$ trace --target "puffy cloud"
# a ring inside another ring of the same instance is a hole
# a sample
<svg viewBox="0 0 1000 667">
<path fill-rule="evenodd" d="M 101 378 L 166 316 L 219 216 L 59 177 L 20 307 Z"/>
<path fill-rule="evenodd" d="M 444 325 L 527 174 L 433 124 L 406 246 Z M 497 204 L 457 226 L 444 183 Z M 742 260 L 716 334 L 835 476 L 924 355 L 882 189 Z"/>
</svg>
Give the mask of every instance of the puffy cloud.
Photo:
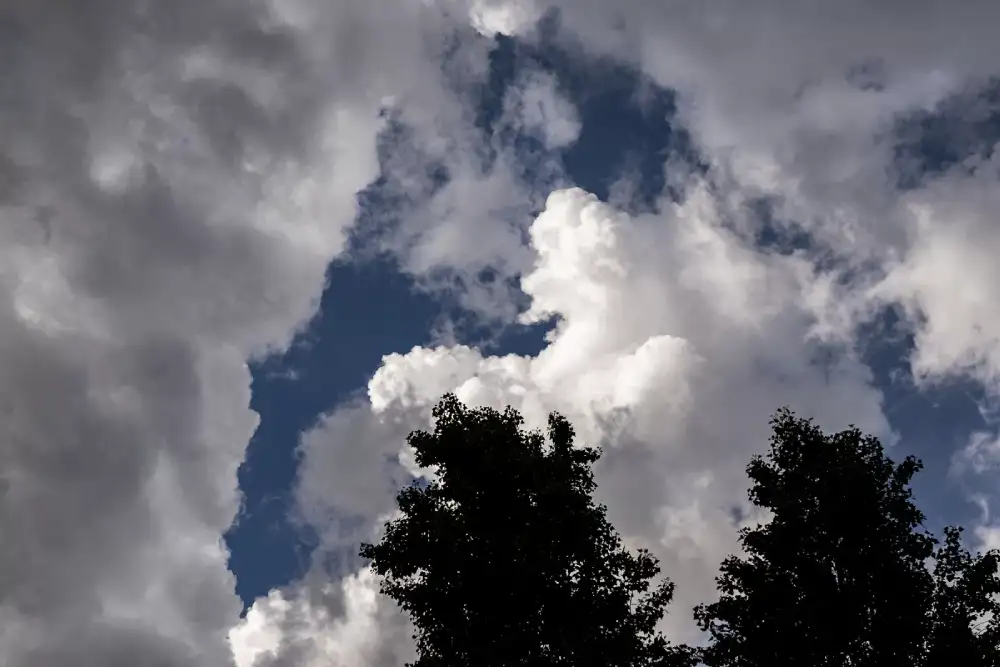
<svg viewBox="0 0 1000 667">
<path fill-rule="evenodd" d="M 746 216 L 737 227 L 748 240 L 762 231 L 765 217 L 772 229 L 806 234 L 823 263 L 836 262 L 844 271 L 808 285 L 810 308 L 818 317 L 816 331 L 829 340 L 854 341 L 860 328 L 897 307 L 914 337 L 909 362 L 918 390 L 972 380 L 983 388 L 988 405 L 1000 399 L 997 353 L 1000 325 L 992 316 L 997 280 L 991 257 L 996 254 L 995 194 L 999 188 L 995 149 L 997 45 L 986 27 L 997 21 L 1000 7 L 980 0 L 946 3 L 929 0 L 908 5 L 905 18 L 892 6 L 865 2 L 801 3 L 793 7 L 767 0 L 748 3 L 727 0 L 673 3 L 669 9 L 648 0 L 635 0 L 615 4 L 553 0 L 565 35 L 582 49 L 631 59 L 659 84 L 677 90 L 682 123 L 690 130 L 719 193 L 739 201 L 763 196 L 771 208 L 769 216 Z M 995 440 L 996 415 L 985 414 L 986 440 L 979 434 L 984 424 L 954 426 L 958 432 L 975 431 L 967 447 L 981 463 L 985 441 Z M 995 471 L 985 470 L 979 485 L 995 478 Z M 948 457 L 939 444 L 930 455 Z"/>
<path fill-rule="evenodd" d="M 697 188 L 684 203 L 666 213 L 630 219 L 580 190 L 556 191 L 530 230 L 538 260 L 521 285 L 533 300 L 524 318 L 559 317 L 546 348 L 536 357 L 486 357 L 469 348 L 416 349 L 406 355 L 389 355 L 368 386 L 373 410 L 379 413 L 423 415 L 445 389 L 474 405 L 514 405 L 537 427 L 551 409 L 568 415 L 585 441 L 607 447 L 597 478 L 615 524 L 636 543 L 647 545 L 664 558 L 665 570 L 682 582 L 678 610 L 708 593 L 718 560 L 735 547 L 732 508 L 746 509 L 743 470 L 749 456 L 767 443 L 767 414 L 786 402 L 832 428 L 852 422 L 884 435 L 890 435 L 869 370 L 847 350 L 833 351 L 814 339 L 809 305 L 803 302 L 801 283 L 811 275 L 799 259 L 758 253 L 726 229 L 720 212 L 706 191 Z M 680 610 L 672 629 L 680 633 L 689 623 Z"/>
<path fill-rule="evenodd" d="M 726 186 L 775 198 L 778 222 L 802 228 L 854 269 L 851 279 L 859 292 L 886 278 L 853 313 L 845 313 L 838 323 L 844 336 L 884 304 L 903 303 L 917 333 L 912 370 L 919 377 L 971 374 L 988 385 L 996 384 L 995 340 L 1000 331 L 980 304 L 988 301 L 996 280 L 987 265 L 994 238 L 989 200 L 998 183 L 992 162 L 958 167 L 943 178 L 918 180 L 916 191 L 904 193 L 899 189 L 897 149 L 903 139 L 896 134 L 898 121 L 917 111 L 940 112 L 954 94 L 973 97 L 996 72 L 996 44 L 983 27 L 1000 18 L 996 5 L 971 0 L 953 5 L 929 0 L 909 7 L 905 20 L 891 7 L 862 2 L 804 4 L 791 8 L 771 2 L 681 3 L 664 12 L 652 2 L 637 0 L 612 7 L 593 3 L 560 3 L 562 22 L 583 36 L 584 46 L 632 56 L 657 81 L 678 91 L 683 120 Z M 957 122 L 978 122 L 983 103 L 961 105 Z M 610 30 L 612 16 L 619 18 L 620 33 Z"/>
<path fill-rule="evenodd" d="M 305 437 L 300 500 L 303 512 L 335 536 L 325 541 L 337 574 L 355 546 L 343 537 L 344 515 L 360 520 L 351 536 L 371 536 L 393 506 L 393 489 L 386 476 L 386 458 L 394 455 L 416 475 L 422 474 L 401 449 L 406 429 L 430 424 L 430 407 L 448 390 L 470 405 L 515 406 L 533 428 L 542 426 L 549 411 L 560 411 L 572 420 L 583 442 L 606 447 L 598 469 L 599 494 L 608 505 L 611 519 L 633 545 L 648 546 L 663 559 L 665 572 L 679 582 L 678 599 L 666 627 L 674 637 L 694 638 L 688 608 L 710 594 L 718 561 L 735 549 L 736 525 L 748 517 L 743 469 L 751 455 L 766 446 L 768 413 L 787 402 L 831 428 L 853 423 L 887 436 L 890 432 L 868 369 L 847 349 L 831 349 L 816 338 L 813 312 L 801 284 L 813 280 L 813 270 L 804 259 L 759 253 L 727 228 L 725 210 L 704 188 L 695 188 L 684 202 L 663 213 L 630 217 L 578 189 L 555 191 L 529 231 L 536 261 L 521 283 L 532 302 L 524 320 L 558 318 L 545 348 L 536 356 L 490 356 L 467 346 L 423 348 L 386 356 L 368 386 L 368 402 L 342 407 Z M 338 655 L 317 638 L 310 646 L 327 657 Z M 316 572 L 330 567 L 328 555 L 319 555 Z"/>
<path fill-rule="evenodd" d="M 988 27 L 1000 19 L 996 5 L 979 0 L 946 3 L 928 0 L 908 6 L 905 20 L 894 7 L 866 2 L 806 3 L 791 7 L 770 0 L 661 3 L 639 0 L 618 3 L 508 0 L 474 4 L 498 14 L 538 16 L 555 10 L 561 35 L 570 48 L 631 61 L 658 84 L 677 92 L 681 123 L 691 132 L 717 191 L 742 203 L 759 196 L 771 205 L 770 225 L 806 233 L 850 271 L 839 279 L 852 281 L 856 294 L 828 314 L 822 325 L 830 337 L 853 338 L 856 328 L 885 306 L 901 301 L 914 318 L 912 325 L 919 333 L 913 371 L 922 376 L 972 373 L 989 384 L 995 383 L 995 333 L 987 329 L 982 308 L 962 308 L 975 294 L 987 298 L 995 281 L 979 259 L 967 267 L 962 258 L 987 257 L 992 237 L 986 201 L 998 182 L 991 165 L 969 165 L 934 180 L 900 161 L 900 123 L 915 113 L 956 115 L 955 123 L 979 126 L 994 103 L 976 96 L 996 73 L 997 44 Z M 749 239 L 762 230 L 762 216 L 744 215 L 738 229 Z M 521 23 L 515 31 L 522 39 L 536 39 L 533 23 Z M 902 177 L 915 178 L 917 192 L 904 193 L 899 187 Z M 951 104 L 957 94 L 969 103 Z M 943 295 L 969 294 L 953 301 Z M 876 289 L 871 289 L 891 272 L 892 276 Z"/>
<path fill-rule="evenodd" d="M 361 665 L 376 667 L 392 667 L 412 658 L 414 652 L 409 637 L 410 627 L 391 601 L 378 595 L 378 581 L 367 569 L 346 577 L 337 585 L 327 585 L 315 601 L 305 596 L 301 588 L 298 596 L 287 600 L 284 593 L 277 591 L 258 601 L 248 613 L 245 622 L 231 631 L 236 667 L 350 667 Z M 331 613 L 331 599 L 335 599 L 338 614 Z"/>
<path fill-rule="evenodd" d="M 992 212 L 998 183 L 994 153 L 997 45 L 988 27 L 998 20 L 998 6 L 981 0 L 946 3 L 928 0 L 909 5 L 904 18 L 895 7 L 861 1 L 802 3 L 793 7 L 769 0 L 660 3 L 642 0 L 615 3 L 518 0 L 495 0 L 478 4 L 499 15 L 553 16 L 544 32 L 526 21 L 507 28 L 524 40 L 550 39 L 553 26 L 569 50 L 630 61 L 654 82 L 677 93 L 680 123 L 690 131 L 717 197 L 738 207 L 763 204 L 767 214 L 731 210 L 730 224 L 747 243 L 769 236 L 804 236 L 812 259 L 825 267 L 835 263 L 839 271 L 818 273 L 803 267 L 800 298 L 815 318 L 813 333 L 827 341 L 854 344 L 860 330 L 898 307 L 915 339 L 909 366 L 920 390 L 943 381 L 971 379 L 985 387 L 990 402 L 998 399 L 997 325 L 990 316 L 997 282 L 990 258 L 996 243 Z M 947 132 L 930 143 L 922 141 L 934 126 Z M 944 174 L 938 173 L 949 161 L 958 163 Z M 913 142 L 925 153 L 914 159 Z"/>
</svg>

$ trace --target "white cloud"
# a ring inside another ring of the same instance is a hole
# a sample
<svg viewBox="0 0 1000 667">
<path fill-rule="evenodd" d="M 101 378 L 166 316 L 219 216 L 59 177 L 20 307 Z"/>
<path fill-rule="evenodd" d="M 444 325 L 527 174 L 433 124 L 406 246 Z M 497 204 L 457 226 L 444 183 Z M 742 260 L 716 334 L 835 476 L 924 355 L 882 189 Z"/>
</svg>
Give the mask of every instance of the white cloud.
<svg viewBox="0 0 1000 667">
<path fill-rule="evenodd" d="M 508 323 L 516 316 L 516 296 L 505 279 L 520 275 L 530 264 L 530 253 L 521 240 L 532 210 L 543 203 L 546 185 L 542 175 L 558 174 L 558 167 L 550 163 L 528 174 L 515 152 L 499 138 L 474 126 L 470 117 L 449 118 L 446 124 L 437 119 L 403 117 L 405 121 L 420 129 L 416 138 L 407 135 L 392 151 L 387 168 L 392 179 L 389 191 L 410 202 L 403 225 L 382 232 L 378 246 L 398 258 L 402 269 L 412 276 L 422 288 L 456 298 L 463 306 L 485 318 Z M 440 166 L 449 175 L 446 182 L 435 181 L 428 172 L 428 165 Z M 479 274 L 488 269 L 499 277 L 494 281 L 482 281 Z M 543 132 L 565 132 L 551 128 L 536 128 Z M 520 128 L 524 120 L 507 118 Z"/>
<path fill-rule="evenodd" d="M 469 19 L 473 27 L 482 34 L 491 37 L 496 34 L 501 34 L 507 36 L 513 36 L 531 28 L 540 16 L 540 12 L 533 0 L 520 0 L 516 2 L 497 2 L 493 0 L 472 0 L 469 9 Z"/>
<path fill-rule="evenodd" d="M 666 213 L 631 218 L 578 189 L 555 191 L 530 230 L 537 261 L 522 282 L 533 303 L 525 319 L 557 315 L 560 322 L 538 357 L 488 356 L 466 346 L 423 348 L 387 356 L 369 383 L 369 403 L 341 409 L 305 438 L 303 510 L 339 535 L 343 525 L 328 521 L 338 503 L 358 510 L 354 497 L 366 498 L 366 511 L 346 513 L 366 516 L 366 530 L 373 531 L 393 505 L 392 492 L 374 473 L 388 453 L 400 451 L 404 427 L 429 426 L 431 406 L 448 390 L 470 405 L 515 406 L 533 428 L 542 426 L 549 411 L 559 410 L 575 424 L 581 441 L 606 447 L 598 469 L 599 495 L 608 504 L 611 520 L 634 545 L 648 546 L 663 559 L 665 572 L 679 583 L 678 597 L 666 627 L 675 637 L 692 638 L 690 607 L 710 594 L 718 561 L 737 547 L 732 507 L 746 508 L 744 468 L 751 454 L 763 450 L 768 432 L 767 415 L 786 401 L 831 429 L 853 422 L 882 435 L 889 431 L 867 369 L 846 351 L 823 366 L 817 360 L 810 307 L 801 300 L 802 260 L 759 254 L 726 229 L 718 206 L 704 189 L 694 189 L 688 201 Z"/>
<path fill-rule="evenodd" d="M 1000 18 L 1000 7 L 981 0 L 953 3 L 925 0 L 909 5 L 904 19 L 895 7 L 858 0 L 835 3 L 802 3 L 792 7 L 771 0 L 662 3 L 640 0 L 611 3 L 551 0 L 530 5 L 539 13 L 558 8 L 561 31 L 576 49 L 632 61 L 656 82 L 678 92 L 681 122 L 690 130 L 722 196 L 732 191 L 740 202 L 753 195 L 770 195 L 777 208 L 774 222 L 804 228 L 852 268 L 857 294 L 822 324 L 829 336 L 850 339 L 857 325 L 885 303 L 899 300 L 921 317 L 914 371 L 919 375 L 973 374 L 988 384 L 995 384 L 996 331 L 973 300 L 988 299 L 996 280 L 984 266 L 992 241 L 988 198 L 998 184 L 994 166 L 958 171 L 910 195 L 898 191 L 895 175 L 895 122 L 904 114 L 933 109 L 950 95 L 974 90 L 997 72 L 998 47 L 991 28 Z M 490 8 L 515 12 L 526 6 L 521 0 L 493 1 Z M 745 215 L 742 229 L 747 235 L 759 229 L 759 219 Z M 971 119 L 982 117 L 981 105 L 964 105 Z M 890 271 L 894 274 L 878 291 L 868 289 Z M 533 32 L 523 27 L 517 33 L 530 40 Z"/>
<path fill-rule="evenodd" d="M 583 440 L 608 447 L 598 478 L 616 524 L 635 541 L 651 545 L 665 559 L 666 569 L 681 581 L 677 629 L 685 626 L 687 604 L 710 590 L 713 571 L 735 536 L 726 511 L 745 502 L 744 465 L 766 442 L 768 414 L 786 401 L 832 428 L 855 422 L 886 436 L 888 432 L 868 370 L 845 352 L 824 368 L 817 360 L 808 307 L 799 301 L 801 272 L 798 260 L 755 253 L 726 230 L 705 191 L 698 191 L 669 214 L 628 219 L 580 190 L 554 192 L 531 230 L 539 261 L 522 283 L 534 302 L 530 313 L 557 314 L 561 319 L 547 346 L 536 358 L 484 357 L 466 348 L 436 348 L 387 357 L 368 387 L 374 410 L 387 415 L 428 407 L 447 389 L 468 403 L 521 408 L 530 424 L 540 426 L 551 409 L 565 413 L 577 427 Z M 694 559 L 691 549 L 705 549 Z"/>
<path fill-rule="evenodd" d="M 890 265 L 885 279 L 876 290 L 877 296 L 903 304 L 918 326 L 913 366 L 916 376 L 932 379 L 950 375 L 968 376 L 980 381 L 993 393 L 1000 389 L 1000 318 L 994 306 L 1000 302 L 1000 272 L 994 260 L 1000 250 L 1000 229 L 997 225 L 995 212 L 999 202 L 998 162 L 995 158 L 964 165 L 903 200 L 913 214 L 906 251 L 896 263 Z"/>
<path fill-rule="evenodd" d="M 363 665 L 389 667 L 413 658 L 412 647 L 407 646 L 409 627 L 392 602 L 378 594 L 378 582 L 368 570 L 364 569 L 323 590 L 320 598 L 336 598 L 340 613 L 336 617 L 322 599 L 316 601 L 304 596 L 288 600 L 283 593 L 276 591 L 258 601 L 248 613 L 245 621 L 231 631 L 236 667 L 352 667 Z"/>
</svg>

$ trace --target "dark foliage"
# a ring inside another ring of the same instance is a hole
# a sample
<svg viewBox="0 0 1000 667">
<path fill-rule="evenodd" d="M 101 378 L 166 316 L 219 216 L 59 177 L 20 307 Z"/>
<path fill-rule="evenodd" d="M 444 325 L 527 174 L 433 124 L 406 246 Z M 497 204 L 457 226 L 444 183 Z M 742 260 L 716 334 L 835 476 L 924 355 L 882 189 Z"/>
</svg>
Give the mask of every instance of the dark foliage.
<svg viewBox="0 0 1000 667">
<path fill-rule="evenodd" d="M 647 552 L 629 553 L 606 518 L 606 508 L 593 502 L 594 484 L 591 467 L 600 455 L 599 450 L 573 447 L 574 430 L 564 418 L 552 414 L 548 423 L 549 445 L 541 433 L 522 430 L 522 418 L 515 410 L 468 409 L 450 394 L 435 408 L 435 432 L 413 432 L 408 439 L 421 466 L 437 466 L 437 480 L 425 486 L 412 485 L 397 496 L 401 517 L 389 523 L 381 543 L 362 545 L 361 554 L 383 578 L 382 591 L 409 613 L 415 625 L 419 667 L 646 667 L 691 664 L 690 650 L 670 646 L 654 628 L 672 597 L 673 585 L 667 580 L 650 590 L 650 581 L 660 572 L 657 560 Z"/>
<path fill-rule="evenodd" d="M 998 622 L 988 618 L 998 608 L 991 597 L 1000 591 L 995 553 L 973 556 L 961 547 L 958 529 L 947 529 L 943 546 L 922 528 L 923 515 L 913 503 L 909 482 L 923 464 L 910 456 L 897 465 L 885 456 L 878 440 L 854 428 L 828 436 L 812 423 L 782 409 L 772 420 L 773 434 L 767 457 L 755 457 L 746 470 L 751 480 L 750 501 L 774 515 L 770 523 L 741 531 L 745 556 L 725 559 L 718 579 L 719 601 L 696 608 L 695 617 L 711 638 L 701 657 L 709 667 L 934 667 L 959 660 L 961 665 L 997 665 Z M 932 556 L 937 560 L 933 572 L 925 565 Z"/>
<path fill-rule="evenodd" d="M 961 546 L 961 528 L 946 528 L 944 541 L 935 554 L 934 583 L 934 603 L 931 632 L 929 637 L 926 665 L 936 667 L 958 665 L 975 667 L 1000 665 L 1000 602 L 996 599 L 1000 594 L 1000 578 L 996 577 L 1000 559 L 995 551 L 973 555 Z"/>
</svg>

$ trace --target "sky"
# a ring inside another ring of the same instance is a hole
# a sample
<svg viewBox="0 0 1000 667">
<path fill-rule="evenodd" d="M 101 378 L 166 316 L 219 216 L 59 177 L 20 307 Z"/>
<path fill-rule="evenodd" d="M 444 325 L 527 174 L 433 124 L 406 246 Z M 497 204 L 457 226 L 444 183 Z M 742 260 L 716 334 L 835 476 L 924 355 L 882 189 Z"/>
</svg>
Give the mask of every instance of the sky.
<svg viewBox="0 0 1000 667">
<path fill-rule="evenodd" d="M 744 466 L 767 445 L 769 415 L 784 404 L 833 431 L 854 424 L 881 437 L 893 458 L 916 454 L 927 464 L 914 486 L 929 529 L 960 522 L 970 548 L 1000 547 L 1000 264 L 1000 152 L 999 5 L 985 0 L 832 1 L 726 0 L 173 0 L 56 0 L 43 4 L 14 0 L 0 5 L 0 600 L 0 663 L 14 667 L 391 667 L 413 657 L 411 629 L 357 556 L 357 543 L 377 539 L 401 486 L 425 477 L 404 445 L 407 432 L 431 426 L 430 409 L 446 391 L 473 405 L 517 408 L 533 428 L 555 410 L 572 420 L 582 443 L 602 446 L 597 495 L 629 546 L 650 548 L 679 588 L 662 629 L 674 640 L 699 641 L 688 610 L 712 596 L 718 563 L 736 549 L 737 528 L 757 519 L 747 502 Z"/>
</svg>

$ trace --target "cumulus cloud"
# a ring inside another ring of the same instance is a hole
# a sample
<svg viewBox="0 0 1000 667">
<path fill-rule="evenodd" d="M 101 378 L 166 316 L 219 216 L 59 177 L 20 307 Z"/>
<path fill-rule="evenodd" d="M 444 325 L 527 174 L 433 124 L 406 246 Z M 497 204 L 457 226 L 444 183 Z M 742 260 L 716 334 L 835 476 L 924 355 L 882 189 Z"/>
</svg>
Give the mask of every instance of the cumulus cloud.
<svg viewBox="0 0 1000 667">
<path fill-rule="evenodd" d="M 770 209 L 768 216 L 747 216 L 739 230 L 748 240 L 772 229 L 806 235 L 824 263 L 836 262 L 843 271 L 832 281 L 825 279 L 808 288 L 819 297 L 831 286 L 839 286 L 840 297 L 825 302 L 818 325 L 829 340 L 856 341 L 859 328 L 877 320 L 887 309 L 898 309 L 914 337 L 908 365 L 919 390 L 971 380 L 983 388 L 986 402 L 994 406 L 1000 394 L 997 354 L 1000 326 L 993 319 L 997 279 L 991 258 L 996 249 L 995 194 L 1000 188 L 995 153 L 996 129 L 985 118 L 996 118 L 997 45 L 985 27 L 1000 19 L 998 6 L 976 0 L 948 4 L 931 0 L 908 5 L 905 18 L 889 5 L 864 2 L 804 3 L 791 7 L 775 2 L 680 2 L 667 9 L 646 0 L 609 4 L 552 1 L 545 8 L 557 8 L 565 37 L 584 49 L 631 60 L 660 85 L 677 90 L 681 122 L 689 129 L 722 197 L 762 198 Z M 935 125 L 943 128 L 931 143 L 923 140 Z M 987 417 L 985 426 L 995 440 L 996 420 Z"/>
<path fill-rule="evenodd" d="M 769 2 L 753 8 L 722 2 L 713 23 L 705 12 L 690 16 L 701 31 L 682 21 L 671 30 L 683 30 L 699 55 L 674 76 L 669 73 L 670 40 L 653 39 L 652 51 L 641 56 L 649 71 L 665 82 L 697 71 L 698 83 L 677 87 L 690 103 L 684 118 L 699 138 L 701 147 L 740 184 L 780 198 L 786 217 L 832 247 L 845 263 L 861 268 L 853 279 L 859 290 L 867 289 L 869 280 L 882 280 L 870 293 L 876 305 L 902 303 L 917 334 L 912 371 L 921 380 L 968 374 L 996 390 L 996 339 L 1000 328 L 986 320 L 995 279 L 987 257 L 996 240 L 990 200 L 999 183 L 993 158 L 960 165 L 938 179 L 924 175 L 915 189 L 905 193 L 898 188 L 895 123 L 918 110 L 941 110 L 954 95 L 980 90 L 995 73 L 995 43 L 982 32 L 981 24 L 998 19 L 995 5 L 968 1 L 955 6 L 933 2 L 919 3 L 903 22 L 888 8 L 862 3 L 801 7 L 775 18 Z M 873 85 L 860 86 L 849 75 L 863 66 L 874 73 Z M 968 122 L 976 122 L 981 104 L 968 104 Z M 735 28 L 746 20 L 760 27 L 760 33 Z M 856 313 L 862 321 L 873 312 L 871 303 Z M 703 49 L 721 47 L 714 59 Z M 858 322 L 844 319 L 845 329 Z"/>
<path fill-rule="evenodd" d="M 302 509 L 340 536 L 344 526 L 325 510 L 342 504 L 373 534 L 393 507 L 393 488 L 385 483 L 385 458 L 390 455 L 406 466 L 401 425 L 429 427 L 430 408 L 446 390 L 469 404 L 519 408 L 531 427 L 541 427 L 550 411 L 557 410 L 573 420 L 583 442 L 606 447 L 597 475 L 601 500 L 608 502 L 611 519 L 633 546 L 647 546 L 663 559 L 665 572 L 680 582 L 677 602 L 666 628 L 676 639 L 696 638 L 687 609 L 711 593 L 717 563 L 735 548 L 735 525 L 748 516 L 743 469 L 750 455 L 766 445 L 768 413 L 783 403 L 791 403 L 832 429 L 853 422 L 882 435 L 890 433 L 868 370 L 848 349 L 832 351 L 813 335 L 814 319 L 800 287 L 813 273 L 802 259 L 758 253 L 725 227 L 723 213 L 705 188 L 695 188 L 685 202 L 659 214 L 630 217 L 578 189 L 555 191 L 529 230 L 536 261 L 521 283 L 532 304 L 523 319 L 559 318 L 545 348 L 536 356 L 489 356 L 466 346 L 415 348 L 407 354 L 388 354 L 368 385 L 368 402 L 344 407 L 303 439 Z M 333 539 L 326 543 L 343 554 L 355 546 Z"/>
<path fill-rule="evenodd" d="M 380 596 L 377 581 L 369 571 L 365 570 L 344 578 L 339 584 L 327 585 L 314 600 L 304 596 L 308 589 L 300 588 L 292 599 L 287 599 L 285 593 L 277 591 L 258 601 L 248 613 L 245 622 L 231 631 L 236 667 L 346 667 L 358 665 L 370 665 L 374 667 L 391 667 L 412 659 L 414 652 L 409 636 L 411 629 L 406 620 L 390 600 Z M 331 607 L 338 610 L 337 614 L 331 613 Z M 335 605 L 330 604 L 331 598 L 337 601 Z"/>
<path fill-rule="evenodd" d="M 521 284 L 533 301 L 524 318 L 556 316 L 560 319 L 545 349 L 536 357 L 485 357 L 473 350 L 440 348 L 387 357 L 369 385 L 373 410 L 388 414 L 431 405 L 445 388 L 471 404 L 514 405 L 537 427 L 551 409 L 564 413 L 578 426 L 583 440 L 607 446 L 597 479 L 613 520 L 634 542 L 649 546 L 664 558 L 665 570 L 687 583 L 679 595 L 679 608 L 705 594 L 718 561 L 734 544 L 729 510 L 746 502 L 741 475 L 747 458 L 767 441 L 766 415 L 777 406 L 789 402 L 831 427 L 853 422 L 887 436 L 888 431 L 868 369 L 847 350 L 832 353 L 811 338 L 814 319 L 800 296 L 805 269 L 797 259 L 756 253 L 727 230 L 705 190 L 694 190 L 685 202 L 664 213 L 631 219 L 580 190 L 556 191 L 530 229 L 538 260 Z M 681 613 L 674 628 L 678 633 L 687 624 Z"/>
<path fill-rule="evenodd" d="M 915 339 L 909 366 L 919 388 L 956 379 L 971 379 L 983 386 L 991 403 L 998 398 L 997 325 L 991 318 L 997 281 L 990 258 L 995 248 L 994 195 L 1000 185 L 994 157 L 997 46 L 988 29 L 1000 18 L 997 5 L 979 0 L 946 3 L 930 0 L 909 4 L 905 17 L 893 6 L 862 1 L 801 3 L 793 7 L 768 0 L 658 3 L 647 0 L 618 2 L 495 0 L 481 4 L 497 14 L 549 15 L 545 36 L 556 32 L 568 48 L 631 62 L 654 82 L 677 93 L 679 121 L 691 134 L 717 197 L 740 204 L 762 204 L 767 214 L 733 216 L 732 227 L 748 242 L 773 234 L 806 237 L 813 260 L 840 270 L 822 273 L 801 287 L 815 319 L 814 334 L 852 345 L 860 328 L 877 321 L 887 309 L 899 309 Z M 507 30 L 528 41 L 540 38 L 533 24 L 519 23 Z M 947 131 L 925 145 L 923 135 L 938 125 Z"/>
<path fill-rule="evenodd" d="M 901 138 L 897 133 L 899 122 L 914 113 L 935 113 L 944 107 L 978 127 L 988 102 L 976 97 L 996 73 L 997 46 L 988 28 L 1000 18 L 995 4 L 974 0 L 946 4 L 932 0 L 909 5 L 904 19 L 894 7 L 866 2 L 806 3 L 791 7 L 767 0 L 750 3 L 727 0 L 672 3 L 669 8 L 648 0 L 630 0 L 618 3 L 496 0 L 489 7 L 511 11 L 557 12 L 561 35 L 576 48 L 633 62 L 661 86 L 677 91 L 681 122 L 690 130 L 718 188 L 736 193 L 737 198 L 762 197 L 775 209 L 769 223 L 804 231 L 851 269 L 856 288 L 866 291 L 891 272 L 891 279 L 844 312 L 839 325 L 845 337 L 886 302 L 882 299 L 904 301 L 919 333 L 914 371 L 921 376 L 975 371 L 977 377 L 992 382 L 993 333 L 984 330 L 982 309 L 956 310 L 971 297 L 962 297 L 945 312 L 940 303 L 944 294 L 988 295 L 995 281 L 986 270 L 967 271 L 960 258 L 983 256 L 992 240 L 989 224 L 973 224 L 969 217 L 988 216 L 988 194 L 996 187 L 996 170 L 988 164 L 964 166 L 942 179 L 918 179 L 918 192 L 904 194 L 899 187 L 901 170 L 913 167 L 897 163 Z M 744 232 L 749 236 L 761 231 L 761 218 L 748 215 Z M 973 100 L 957 111 L 949 101 L 957 95 Z M 529 25 L 518 32 L 525 40 L 534 38 Z"/>
</svg>

